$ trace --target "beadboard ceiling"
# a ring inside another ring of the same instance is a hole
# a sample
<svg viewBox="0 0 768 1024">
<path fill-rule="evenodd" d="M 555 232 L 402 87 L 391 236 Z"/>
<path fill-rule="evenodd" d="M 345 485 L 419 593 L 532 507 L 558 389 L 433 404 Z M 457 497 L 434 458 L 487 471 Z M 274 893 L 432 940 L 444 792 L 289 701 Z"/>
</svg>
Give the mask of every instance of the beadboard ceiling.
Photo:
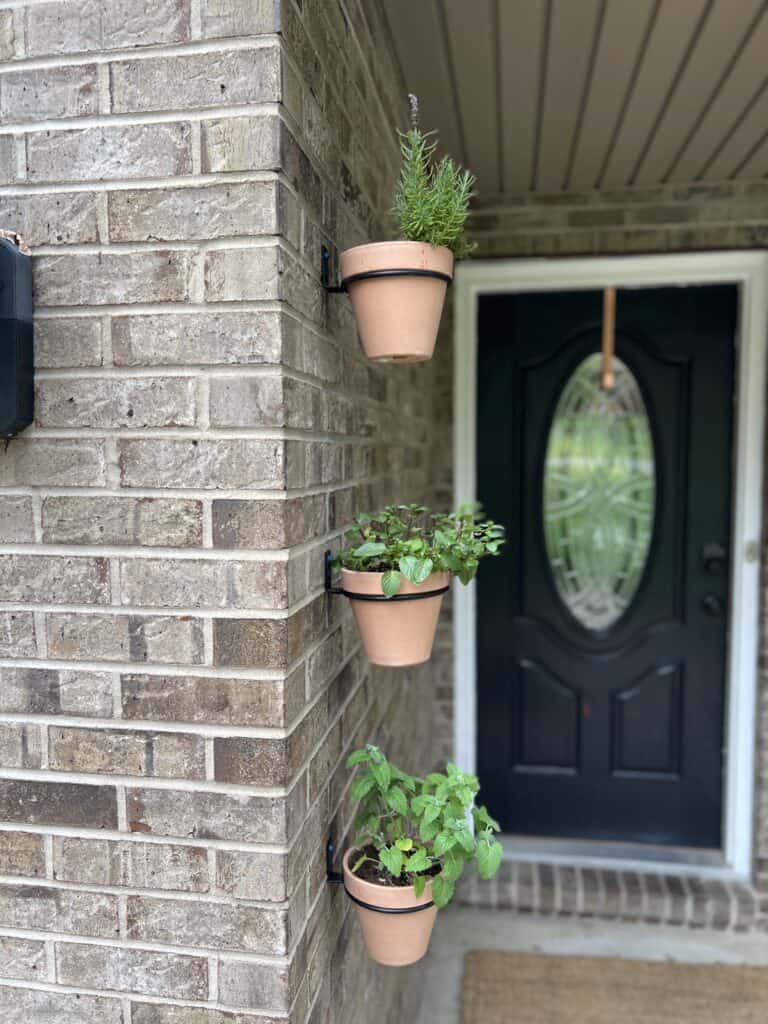
<svg viewBox="0 0 768 1024">
<path fill-rule="evenodd" d="M 768 174 L 768 3 L 763 0 L 385 0 L 384 5 L 408 89 L 420 97 L 423 126 L 439 128 L 442 148 L 475 171 L 483 195 L 641 186 L 661 183 L 765 178 Z"/>
</svg>

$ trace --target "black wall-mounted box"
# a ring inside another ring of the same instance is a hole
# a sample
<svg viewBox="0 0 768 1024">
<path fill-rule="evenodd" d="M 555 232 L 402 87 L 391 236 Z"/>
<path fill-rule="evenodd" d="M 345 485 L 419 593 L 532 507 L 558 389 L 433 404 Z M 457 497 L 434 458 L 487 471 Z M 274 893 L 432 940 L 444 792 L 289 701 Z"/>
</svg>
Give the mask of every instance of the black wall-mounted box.
<svg viewBox="0 0 768 1024">
<path fill-rule="evenodd" d="M 8 239 L 0 238 L 0 438 L 12 438 L 32 422 L 34 415 L 34 377 L 31 258 Z"/>
</svg>

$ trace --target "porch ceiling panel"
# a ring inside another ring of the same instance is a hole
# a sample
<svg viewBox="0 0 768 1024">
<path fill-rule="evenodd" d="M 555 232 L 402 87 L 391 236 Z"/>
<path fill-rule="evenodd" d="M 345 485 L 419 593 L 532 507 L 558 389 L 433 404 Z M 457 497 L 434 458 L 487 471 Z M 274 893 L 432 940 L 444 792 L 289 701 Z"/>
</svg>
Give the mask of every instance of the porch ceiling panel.
<svg viewBox="0 0 768 1024">
<path fill-rule="evenodd" d="M 420 96 L 423 125 L 440 130 L 442 146 L 475 171 L 481 195 L 652 185 L 669 181 L 706 181 L 766 178 L 768 167 L 768 0 L 386 0 L 385 8 L 408 89 Z"/>
</svg>

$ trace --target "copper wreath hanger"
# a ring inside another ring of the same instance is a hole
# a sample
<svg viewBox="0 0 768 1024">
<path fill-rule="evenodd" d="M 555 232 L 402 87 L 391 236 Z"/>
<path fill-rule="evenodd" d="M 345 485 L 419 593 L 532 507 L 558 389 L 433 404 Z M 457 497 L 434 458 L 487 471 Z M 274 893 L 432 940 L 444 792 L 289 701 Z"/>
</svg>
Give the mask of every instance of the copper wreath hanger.
<svg viewBox="0 0 768 1024">
<path fill-rule="evenodd" d="M 603 390 L 613 390 L 615 383 L 615 378 L 613 368 L 615 346 L 616 287 L 608 286 L 603 291 L 602 351 L 601 386 Z"/>
</svg>

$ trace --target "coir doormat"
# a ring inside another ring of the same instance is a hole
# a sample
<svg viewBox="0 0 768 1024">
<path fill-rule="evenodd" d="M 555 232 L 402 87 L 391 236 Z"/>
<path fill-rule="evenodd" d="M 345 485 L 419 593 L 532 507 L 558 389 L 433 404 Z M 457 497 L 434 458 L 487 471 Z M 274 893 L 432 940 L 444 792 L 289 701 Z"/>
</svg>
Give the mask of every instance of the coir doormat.
<svg viewBox="0 0 768 1024">
<path fill-rule="evenodd" d="M 509 953 L 493 951 L 471 951 L 465 956 L 463 986 L 463 1024 L 765 1024 L 768 1020 L 768 967 L 637 961 L 615 958 L 596 958 Z"/>
</svg>

